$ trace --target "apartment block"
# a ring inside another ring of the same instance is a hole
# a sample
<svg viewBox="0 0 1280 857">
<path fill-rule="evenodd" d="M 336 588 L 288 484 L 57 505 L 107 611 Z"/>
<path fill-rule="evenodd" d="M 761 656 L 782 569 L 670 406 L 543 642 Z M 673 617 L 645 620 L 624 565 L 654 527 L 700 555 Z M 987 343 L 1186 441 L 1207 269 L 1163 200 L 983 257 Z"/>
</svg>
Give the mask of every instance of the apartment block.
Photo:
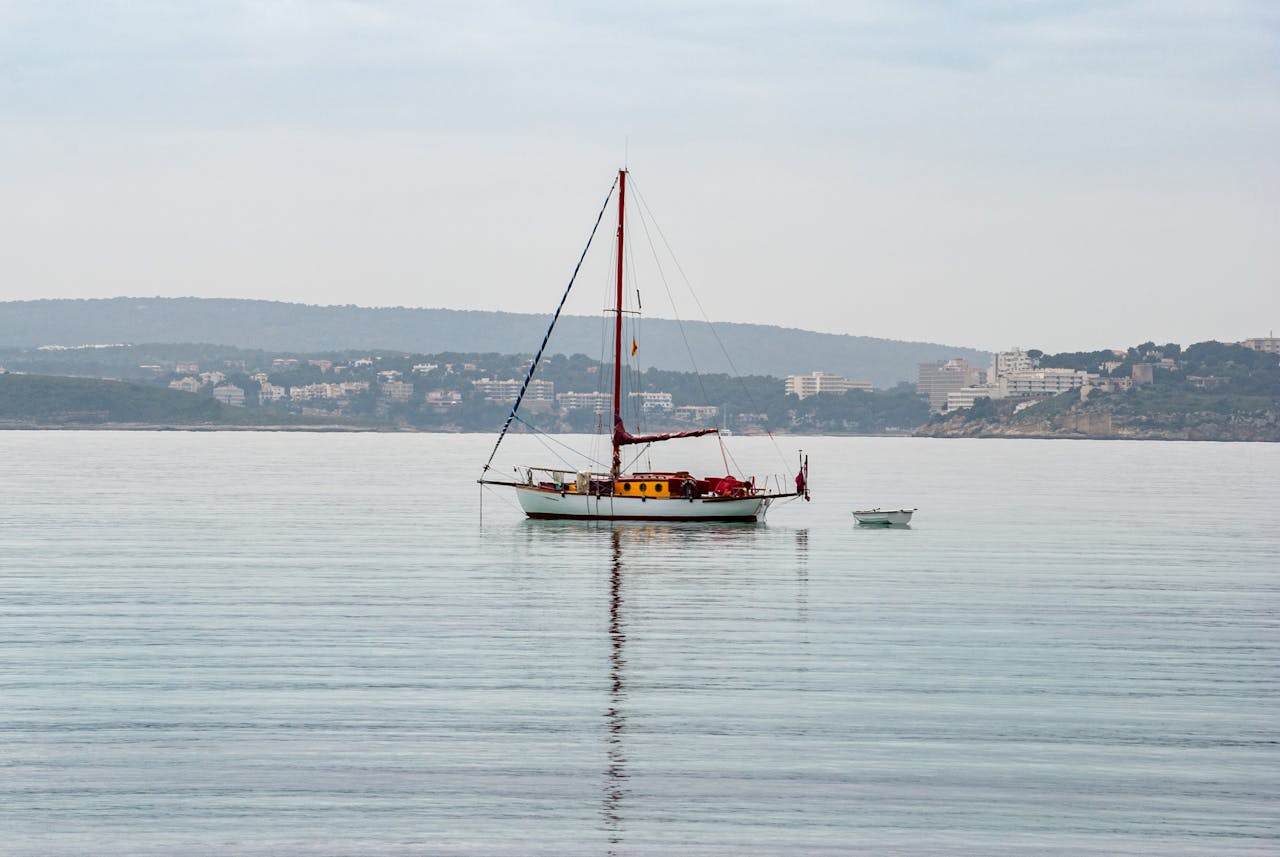
<svg viewBox="0 0 1280 857">
<path fill-rule="evenodd" d="M 487 401 L 509 403 L 514 402 L 519 394 L 522 381 L 515 379 L 498 380 L 487 378 L 482 378 L 472 382 L 473 387 L 482 394 Z M 523 400 L 528 403 L 544 402 L 549 404 L 555 402 L 554 382 L 533 379 L 529 384 Z"/>
<path fill-rule="evenodd" d="M 646 413 L 662 412 L 668 413 L 674 410 L 672 394 L 665 392 L 634 392 L 627 394 L 630 399 L 639 401 L 642 411 Z"/>
<path fill-rule="evenodd" d="M 962 358 L 954 358 L 949 360 L 926 364 L 919 364 L 917 389 L 917 393 L 928 398 L 931 411 L 940 412 L 946 409 L 948 394 L 970 387 L 978 386 L 986 379 L 984 370 L 972 367 Z"/>
<path fill-rule="evenodd" d="M 1089 372 L 1060 368 L 1047 368 L 1028 371 L 1009 372 L 997 379 L 996 385 L 1001 393 L 1000 397 L 1051 396 L 1084 386 L 1090 379 Z"/>
<path fill-rule="evenodd" d="M 409 401 L 412 397 L 414 391 L 414 387 L 412 383 L 395 380 L 391 380 L 380 383 L 380 390 L 383 395 L 392 401 L 403 402 Z"/>
<path fill-rule="evenodd" d="M 851 390 L 873 391 L 873 384 L 868 381 L 851 380 L 835 374 L 816 371 L 806 375 L 788 375 L 785 381 L 785 390 L 788 395 L 796 395 L 800 400 L 819 393 L 830 393 L 843 394 Z"/>
<path fill-rule="evenodd" d="M 234 385 L 222 385 L 214 388 L 213 395 L 215 399 L 223 404 L 232 406 L 243 407 L 245 402 L 245 393 L 243 389 Z"/>
<path fill-rule="evenodd" d="M 1247 339 L 1238 344 L 1253 350 L 1278 355 L 1280 355 L 1280 338 L 1274 337 L 1261 337 Z"/>
<path fill-rule="evenodd" d="M 580 393 L 571 391 L 554 396 L 557 403 L 563 410 L 590 409 L 597 414 L 607 413 L 611 409 L 612 403 L 611 395 L 603 392 Z"/>
<path fill-rule="evenodd" d="M 988 380 L 992 382 L 1007 373 L 1030 371 L 1036 368 L 1033 359 L 1020 349 L 1016 348 L 1010 351 L 999 352 L 993 355 L 993 360 Z"/>
</svg>

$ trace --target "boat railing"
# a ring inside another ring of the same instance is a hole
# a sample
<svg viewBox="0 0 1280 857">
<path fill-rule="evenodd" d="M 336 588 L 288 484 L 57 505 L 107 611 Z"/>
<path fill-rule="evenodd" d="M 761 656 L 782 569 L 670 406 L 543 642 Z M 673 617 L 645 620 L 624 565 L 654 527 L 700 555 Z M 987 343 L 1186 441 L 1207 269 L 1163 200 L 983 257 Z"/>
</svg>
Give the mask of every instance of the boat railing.
<svg viewBox="0 0 1280 857">
<path fill-rule="evenodd" d="M 559 467 L 526 466 L 516 468 L 520 484 L 576 493 L 589 493 L 595 495 L 612 494 L 613 477 L 610 473 Z M 785 496 L 795 493 L 789 474 L 774 474 L 748 480 L 742 491 L 748 495 Z M 647 471 L 628 474 L 629 479 L 693 479 L 702 482 L 685 471 Z M 534 474 L 546 474 L 547 479 L 536 478 Z M 715 492 L 707 492 L 713 497 Z"/>
<path fill-rule="evenodd" d="M 787 474 L 780 474 L 774 473 L 765 477 L 762 482 L 757 483 L 756 493 L 774 496 L 784 496 L 796 494 L 794 477 Z"/>
</svg>

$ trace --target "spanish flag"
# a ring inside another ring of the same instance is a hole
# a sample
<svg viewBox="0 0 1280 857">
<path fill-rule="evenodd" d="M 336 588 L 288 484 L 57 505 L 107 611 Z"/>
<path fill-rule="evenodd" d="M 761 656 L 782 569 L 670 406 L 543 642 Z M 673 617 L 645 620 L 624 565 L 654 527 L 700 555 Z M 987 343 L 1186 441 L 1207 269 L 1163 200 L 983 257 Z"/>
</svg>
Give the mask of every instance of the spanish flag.
<svg viewBox="0 0 1280 857">
<path fill-rule="evenodd" d="M 638 347 L 636 340 L 633 338 L 631 345 L 631 356 L 633 356 L 637 353 Z"/>
</svg>

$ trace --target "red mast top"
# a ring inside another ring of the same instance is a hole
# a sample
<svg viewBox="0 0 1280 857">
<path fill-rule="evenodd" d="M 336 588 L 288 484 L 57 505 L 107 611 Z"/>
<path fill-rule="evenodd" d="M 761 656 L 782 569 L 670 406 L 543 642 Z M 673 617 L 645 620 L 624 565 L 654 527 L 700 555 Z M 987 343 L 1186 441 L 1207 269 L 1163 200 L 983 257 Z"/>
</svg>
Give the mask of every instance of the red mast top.
<svg viewBox="0 0 1280 857">
<path fill-rule="evenodd" d="M 615 321 L 613 399 L 613 420 L 615 427 L 621 424 L 621 372 L 622 338 L 623 265 L 624 251 L 624 219 L 626 180 L 627 170 L 624 168 L 619 170 L 619 199 L 618 210 Z M 621 469 L 620 447 L 616 433 L 613 440 L 611 475 L 615 479 L 619 477 Z"/>
</svg>

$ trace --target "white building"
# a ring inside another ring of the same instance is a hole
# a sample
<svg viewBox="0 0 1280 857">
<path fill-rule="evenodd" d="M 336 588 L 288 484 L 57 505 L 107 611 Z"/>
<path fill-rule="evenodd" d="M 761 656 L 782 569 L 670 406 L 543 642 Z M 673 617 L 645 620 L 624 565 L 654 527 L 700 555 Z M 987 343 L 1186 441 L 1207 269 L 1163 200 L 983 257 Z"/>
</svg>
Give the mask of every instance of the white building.
<svg viewBox="0 0 1280 857">
<path fill-rule="evenodd" d="M 439 407 L 453 407 L 461 404 L 462 400 L 461 392 L 457 390 L 431 390 L 425 394 L 425 400 L 428 405 Z"/>
<path fill-rule="evenodd" d="M 224 373 L 216 371 L 209 371 L 211 372 L 200 373 L 198 377 L 203 384 L 221 385 L 226 381 L 226 377 Z"/>
<path fill-rule="evenodd" d="M 380 387 L 382 394 L 393 401 L 405 402 L 409 401 L 412 397 L 414 389 L 413 384 L 396 380 L 392 380 L 381 383 Z"/>
<path fill-rule="evenodd" d="M 1010 351 L 994 353 L 992 367 L 987 381 L 993 382 L 1007 373 L 1030 371 L 1036 368 L 1032 359 L 1022 350 L 1016 348 Z"/>
<path fill-rule="evenodd" d="M 946 408 L 948 395 L 967 387 L 977 386 L 985 381 L 985 370 L 972 367 L 962 358 L 955 358 L 950 360 L 927 364 L 919 364 L 918 373 L 917 394 L 928 397 L 931 412 L 940 412 Z"/>
<path fill-rule="evenodd" d="M 514 402 L 519 393 L 522 382 L 515 379 L 499 380 L 482 378 L 471 383 L 489 401 L 507 403 Z M 533 379 L 526 390 L 524 400 L 530 403 L 544 402 L 550 404 L 556 401 L 553 382 Z"/>
<path fill-rule="evenodd" d="M 1027 396 L 1051 396 L 1081 387 L 1089 382 L 1090 376 L 1088 372 L 1061 368 L 1047 368 L 1028 371 L 1009 372 L 999 378 L 997 384 L 1001 394 L 999 398 Z"/>
<path fill-rule="evenodd" d="M 795 395 L 800 399 L 820 393 L 830 393 L 843 394 L 851 390 L 873 391 L 872 382 L 852 380 L 833 374 L 815 371 L 807 375 L 788 375 L 785 381 L 786 394 Z"/>
<path fill-rule="evenodd" d="M 946 411 L 964 408 L 971 408 L 979 398 L 999 399 L 1003 397 L 997 385 L 978 385 L 963 388 L 947 393 L 946 400 Z"/>
<path fill-rule="evenodd" d="M 353 393 L 369 390 L 370 382 L 364 381 L 358 382 L 328 383 L 320 383 L 290 387 L 287 393 L 290 399 L 296 401 L 304 401 L 314 399 L 344 399 Z"/>
<path fill-rule="evenodd" d="M 663 412 L 670 413 L 674 407 L 672 395 L 666 392 L 633 392 L 628 394 L 629 398 L 640 402 L 643 413 Z"/>
<path fill-rule="evenodd" d="M 245 394 L 243 389 L 234 385 L 222 385 L 214 388 L 213 395 L 215 399 L 223 404 L 232 406 L 243 407 L 245 400 Z"/>
<path fill-rule="evenodd" d="M 603 392 L 580 393 L 572 391 L 555 395 L 555 401 L 562 410 L 590 409 L 597 414 L 608 413 L 612 405 L 611 395 Z"/>
<path fill-rule="evenodd" d="M 169 388 L 192 393 L 198 393 L 203 385 L 195 378 L 189 376 L 171 381 L 168 385 Z"/>
<path fill-rule="evenodd" d="M 1096 381 L 1099 377 L 1083 371 L 1060 368 L 1006 371 L 993 383 L 972 385 L 948 392 L 946 396 L 946 410 L 972 407 L 978 399 L 986 397 L 995 400 L 1013 397 L 1036 397 L 1045 398 L 1089 385 L 1091 381 Z M 999 369 L 999 361 L 993 363 L 993 369 Z"/>
<path fill-rule="evenodd" d="M 674 409 L 674 417 L 681 422 L 694 423 L 700 425 L 713 425 L 719 418 L 720 409 L 715 406 L 702 406 L 686 405 Z"/>
<path fill-rule="evenodd" d="M 419 364 L 414 364 L 411 371 L 416 374 L 426 374 L 431 372 L 438 368 L 438 364 L 430 363 L 423 363 Z"/>
<path fill-rule="evenodd" d="M 1238 344 L 1250 349 L 1273 354 L 1280 355 L 1280 338 L 1274 337 L 1261 337 L 1247 339 Z"/>
<path fill-rule="evenodd" d="M 487 401 L 502 402 L 514 402 L 519 393 L 520 383 L 517 379 L 498 380 L 485 377 L 472 382 L 474 388 L 482 394 Z"/>
<path fill-rule="evenodd" d="M 265 382 L 260 384 L 258 396 L 260 402 L 266 402 L 284 400 L 287 396 L 287 390 L 283 387 Z"/>
</svg>

